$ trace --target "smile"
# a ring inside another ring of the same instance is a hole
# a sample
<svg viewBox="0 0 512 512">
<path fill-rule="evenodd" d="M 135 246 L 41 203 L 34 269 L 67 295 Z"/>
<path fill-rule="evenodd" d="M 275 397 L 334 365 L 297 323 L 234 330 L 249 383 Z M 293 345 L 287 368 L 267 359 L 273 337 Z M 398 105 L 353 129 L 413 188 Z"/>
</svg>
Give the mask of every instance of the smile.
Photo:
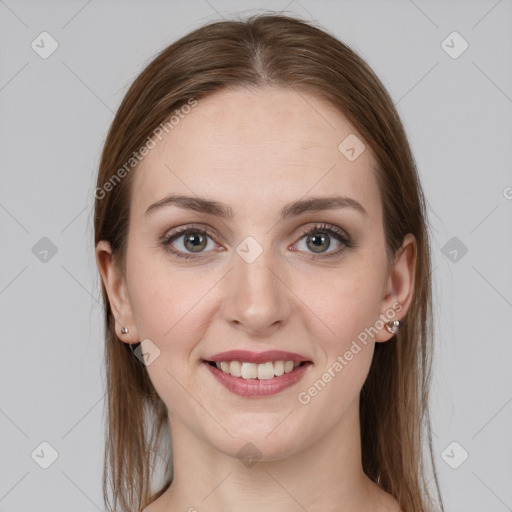
<svg viewBox="0 0 512 512">
<path fill-rule="evenodd" d="M 216 365 L 217 368 L 225 373 L 235 377 L 246 379 L 254 379 L 265 380 L 280 376 L 286 373 L 289 373 L 302 364 L 301 362 L 289 360 L 289 361 L 278 360 L 273 362 L 271 361 L 259 364 L 249 362 L 235 361 L 210 362 L 211 365 Z"/>
<path fill-rule="evenodd" d="M 275 395 L 296 384 L 302 379 L 312 364 L 310 361 L 305 362 L 277 360 L 258 364 L 240 361 L 221 362 L 203 361 L 205 367 L 221 385 L 229 391 L 239 396 L 254 398 Z"/>
</svg>

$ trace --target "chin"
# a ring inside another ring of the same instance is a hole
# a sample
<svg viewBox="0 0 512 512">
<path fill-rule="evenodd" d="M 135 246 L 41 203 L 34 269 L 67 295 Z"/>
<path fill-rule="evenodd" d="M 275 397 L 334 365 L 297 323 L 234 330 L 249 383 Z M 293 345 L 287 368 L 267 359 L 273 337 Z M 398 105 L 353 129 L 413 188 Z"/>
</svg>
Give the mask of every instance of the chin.
<svg viewBox="0 0 512 512">
<path fill-rule="evenodd" d="M 252 461 L 271 461 L 284 459 L 293 455 L 310 444 L 312 440 L 307 437 L 305 428 L 295 421 L 285 425 L 288 420 L 284 414 L 278 417 L 271 415 L 266 419 L 260 418 L 256 419 L 239 417 L 237 425 L 226 423 L 222 425 L 228 430 L 232 437 L 223 429 L 215 435 L 206 435 L 207 442 L 213 447 L 231 457 L 238 458 L 243 462 L 247 460 Z"/>
</svg>

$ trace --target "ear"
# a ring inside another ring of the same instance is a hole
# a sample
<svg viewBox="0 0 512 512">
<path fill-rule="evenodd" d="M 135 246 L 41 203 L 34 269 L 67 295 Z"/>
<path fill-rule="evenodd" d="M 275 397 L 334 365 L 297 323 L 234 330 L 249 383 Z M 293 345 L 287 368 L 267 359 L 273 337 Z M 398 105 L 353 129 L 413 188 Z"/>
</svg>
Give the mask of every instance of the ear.
<svg viewBox="0 0 512 512">
<path fill-rule="evenodd" d="M 381 318 L 386 321 L 400 320 L 405 317 L 413 297 L 415 278 L 414 279 L 417 254 L 417 244 L 414 235 L 409 233 L 405 236 L 401 247 L 396 253 L 393 266 L 384 288 L 385 292 L 382 300 L 381 309 Z M 375 342 L 386 342 L 395 335 L 391 333 L 384 326 L 375 336 Z M 389 311 L 396 312 L 396 315 L 392 318 L 389 317 Z"/>
<path fill-rule="evenodd" d="M 96 259 L 103 283 L 106 289 L 110 305 L 115 321 L 115 328 L 118 338 L 125 343 L 137 343 L 140 341 L 135 323 L 132 308 L 128 296 L 125 278 L 112 257 L 112 251 L 110 245 L 107 241 L 99 241 L 96 247 Z M 126 327 L 130 331 L 126 334 L 122 333 L 121 330 Z"/>
</svg>

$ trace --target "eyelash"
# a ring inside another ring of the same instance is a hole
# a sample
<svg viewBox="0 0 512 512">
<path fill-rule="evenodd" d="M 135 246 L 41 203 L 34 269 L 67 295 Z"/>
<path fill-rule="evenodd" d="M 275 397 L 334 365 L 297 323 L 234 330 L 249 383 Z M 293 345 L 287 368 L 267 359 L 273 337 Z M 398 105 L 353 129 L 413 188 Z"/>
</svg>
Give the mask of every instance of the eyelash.
<svg viewBox="0 0 512 512">
<path fill-rule="evenodd" d="M 322 223 L 309 228 L 300 234 L 299 241 L 308 235 L 321 232 L 333 237 L 342 244 L 341 248 L 329 253 L 324 254 L 320 253 L 314 254 L 312 259 L 324 259 L 339 256 L 347 249 L 355 247 L 355 243 L 351 239 L 345 232 L 333 225 Z M 200 253 L 194 255 L 175 250 L 171 248 L 172 242 L 184 235 L 194 233 L 208 236 L 215 241 L 215 237 L 213 233 L 210 229 L 197 227 L 193 225 L 189 225 L 178 229 L 164 236 L 160 243 L 164 248 L 165 251 L 179 258 L 187 259 L 200 257 Z"/>
</svg>

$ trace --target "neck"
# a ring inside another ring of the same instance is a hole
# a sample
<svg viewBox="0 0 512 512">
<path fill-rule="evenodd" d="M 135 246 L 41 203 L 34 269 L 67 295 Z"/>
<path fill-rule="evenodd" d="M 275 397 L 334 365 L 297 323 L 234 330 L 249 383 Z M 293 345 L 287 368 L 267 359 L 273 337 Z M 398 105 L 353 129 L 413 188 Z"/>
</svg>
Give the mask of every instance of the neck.
<svg viewBox="0 0 512 512">
<path fill-rule="evenodd" d="M 172 435 L 174 475 L 172 485 L 159 499 L 162 507 L 158 509 L 167 512 L 175 510 L 197 510 L 206 509 L 210 512 L 219 512 L 243 506 L 244 512 L 259 512 L 262 508 L 270 512 L 289 512 L 304 509 L 309 512 L 324 511 L 340 512 L 362 510 L 370 504 L 371 488 L 375 486 L 364 474 L 361 464 L 361 447 L 359 429 L 359 404 L 356 400 L 337 426 L 328 435 L 297 451 L 292 447 L 289 455 L 275 460 L 268 460 L 263 457 L 254 463 L 225 454 L 198 436 L 175 417 L 169 416 Z"/>
</svg>

